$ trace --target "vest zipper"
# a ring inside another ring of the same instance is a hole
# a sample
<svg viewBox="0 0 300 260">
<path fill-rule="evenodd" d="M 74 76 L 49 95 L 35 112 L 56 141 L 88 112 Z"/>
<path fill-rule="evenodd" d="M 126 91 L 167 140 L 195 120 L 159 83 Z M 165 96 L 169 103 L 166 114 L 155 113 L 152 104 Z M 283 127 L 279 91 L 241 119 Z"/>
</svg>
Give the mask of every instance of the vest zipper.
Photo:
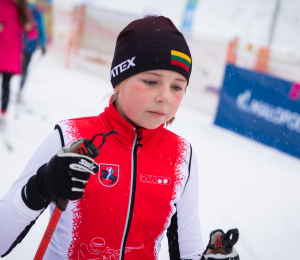
<svg viewBox="0 0 300 260">
<path fill-rule="evenodd" d="M 125 255 L 125 248 L 130 228 L 133 213 L 135 196 L 136 185 L 137 167 L 137 138 L 138 134 L 136 129 L 133 129 L 137 132 L 136 133 L 134 141 L 132 148 L 132 163 L 131 180 L 131 184 L 129 202 L 125 227 L 122 240 L 120 254 L 119 260 L 123 260 Z"/>
</svg>

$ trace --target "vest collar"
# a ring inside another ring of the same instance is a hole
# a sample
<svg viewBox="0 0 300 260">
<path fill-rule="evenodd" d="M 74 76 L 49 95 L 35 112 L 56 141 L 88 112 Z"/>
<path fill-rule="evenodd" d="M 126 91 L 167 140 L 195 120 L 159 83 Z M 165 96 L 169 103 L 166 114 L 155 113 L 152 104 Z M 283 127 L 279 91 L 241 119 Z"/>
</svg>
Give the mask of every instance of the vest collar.
<svg viewBox="0 0 300 260">
<path fill-rule="evenodd" d="M 108 108 L 107 106 L 104 111 L 100 116 L 102 118 L 103 122 L 108 130 L 108 131 L 117 130 L 119 134 L 115 134 L 112 136 L 124 145 L 132 147 L 137 133 L 138 133 L 138 139 L 140 139 L 140 144 L 143 148 L 151 144 L 151 141 L 155 136 L 164 126 L 164 124 L 160 125 L 157 129 L 149 129 L 143 128 L 137 129 L 122 118 L 115 108 L 113 104 L 110 104 Z"/>
</svg>

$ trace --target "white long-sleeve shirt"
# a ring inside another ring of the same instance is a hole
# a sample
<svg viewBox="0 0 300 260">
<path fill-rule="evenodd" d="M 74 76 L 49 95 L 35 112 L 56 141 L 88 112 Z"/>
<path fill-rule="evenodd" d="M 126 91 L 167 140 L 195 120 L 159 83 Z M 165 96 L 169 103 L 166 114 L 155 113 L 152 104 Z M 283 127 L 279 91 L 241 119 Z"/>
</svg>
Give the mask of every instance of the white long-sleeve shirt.
<svg viewBox="0 0 300 260">
<path fill-rule="evenodd" d="M 31 176 L 33 176 L 41 166 L 49 161 L 62 147 L 60 136 L 58 130 L 55 130 L 45 139 L 33 154 L 19 178 L 14 183 L 11 188 L 0 200 L 0 256 L 6 253 L 7 251 L 24 229 L 27 226 L 39 216 L 42 210 L 37 211 L 29 209 L 22 200 L 21 194 L 21 190 Z"/>
</svg>

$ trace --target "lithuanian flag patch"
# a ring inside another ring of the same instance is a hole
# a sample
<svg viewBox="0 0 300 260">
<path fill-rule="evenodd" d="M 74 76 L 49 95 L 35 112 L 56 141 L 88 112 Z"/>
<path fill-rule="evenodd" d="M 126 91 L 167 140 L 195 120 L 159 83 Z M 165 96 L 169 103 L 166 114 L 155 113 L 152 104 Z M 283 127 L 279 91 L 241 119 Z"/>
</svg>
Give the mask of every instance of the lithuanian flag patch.
<svg viewBox="0 0 300 260">
<path fill-rule="evenodd" d="M 188 72 L 189 72 L 191 64 L 191 58 L 185 54 L 181 52 L 173 50 L 171 50 L 171 64 L 174 65 L 181 67 L 187 71 Z"/>
</svg>

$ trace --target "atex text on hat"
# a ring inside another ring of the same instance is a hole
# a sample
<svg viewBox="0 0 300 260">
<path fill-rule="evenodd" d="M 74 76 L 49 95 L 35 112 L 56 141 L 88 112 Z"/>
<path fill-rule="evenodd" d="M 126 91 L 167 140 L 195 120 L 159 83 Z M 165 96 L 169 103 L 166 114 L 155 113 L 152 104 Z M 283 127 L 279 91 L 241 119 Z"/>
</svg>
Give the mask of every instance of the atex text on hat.
<svg viewBox="0 0 300 260">
<path fill-rule="evenodd" d="M 118 75 L 118 74 L 123 72 L 131 67 L 135 66 L 137 65 L 133 62 L 136 57 L 136 56 L 132 57 L 131 59 L 127 59 L 127 60 L 121 63 L 114 67 L 111 71 L 111 77 L 114 77 Z"/>
</svg>

